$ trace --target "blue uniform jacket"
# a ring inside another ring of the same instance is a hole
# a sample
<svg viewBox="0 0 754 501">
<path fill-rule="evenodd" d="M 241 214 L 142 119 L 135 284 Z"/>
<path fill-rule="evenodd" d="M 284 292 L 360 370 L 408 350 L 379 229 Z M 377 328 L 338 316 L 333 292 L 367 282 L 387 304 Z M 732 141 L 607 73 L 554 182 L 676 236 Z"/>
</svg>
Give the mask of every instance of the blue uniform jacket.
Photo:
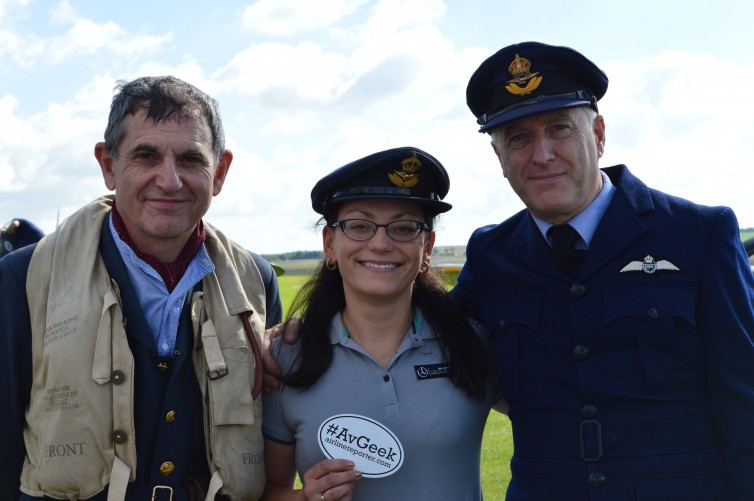
<svg viewBox="0 0 754 501">
<path fill-rule="evenodd" d="M 622 165 L 603 169 L 618 189 L 592 240 L 579 275 L 573 281 L 556 269 L 550 248 L 526 209 L 500 224 L 476 229 L 467 246 L 467 260 L 452 294 L 462 307 L 490 330 L 495 364 L 510 410 L 514 442 L 508 500 L 754 500 L 754 282 L 733 211 L 723 207 L 703 207 L 648 188 Z"/>
<path fill-rule="evenodd" d="M 100 251 L 110 276 L 119 284 L 129 345 L 135 360 L 135 418 L 137 461 L 136 481 L 129 484 L 127 495 L 128 501 L 151 499 L 153 485 L 167 485 L 177 489 L 172 500 L 181 501 L 188 499 L 184 484 L 186 478 L 196 477 L 208 480 L 209 474 L 205 450 L 202 400 L 191 358 L 193 343 L 189 307 L 190 297 L 183 310 L 173 357 L 158 357 L 153 335 L 140 308 L 132 285 L 105 219 L 100 244 Z M 35 499 L 19 492 L 20 473 L 25 454 L 22 431 L 25 423 L 24 413 L 29 401 L 32 374 L 29 313 L 25 289 L 27 272 L 34 246 L 29 246 L 8 255 L 0 261 L 0 380 L 4 388 L 0 395 L 0 466 L 0 500 L 28 500 Z M 281 320 L 282 310 L 275 273 L 268 262 L 252 253 L 265 285 L 268 328 Z M 168 476 L 160 474 L 160 466 L 168 460 L 176 466 L 174 472 Z M 106 499 L 106 491 L 90 499 L 98 501 Z M 175 419 L 170 423 L 165 418 L 170 410 Z"/>
</svg>

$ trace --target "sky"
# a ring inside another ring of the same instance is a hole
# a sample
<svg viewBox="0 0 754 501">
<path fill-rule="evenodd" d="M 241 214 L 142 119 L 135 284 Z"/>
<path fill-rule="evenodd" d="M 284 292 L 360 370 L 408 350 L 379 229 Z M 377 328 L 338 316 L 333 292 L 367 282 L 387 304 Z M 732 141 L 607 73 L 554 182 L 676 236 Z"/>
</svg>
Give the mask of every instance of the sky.
<svg viewBox="0 0 754 501">
<path fill-rule="evenodd" d="M 606 145 L 601 167 L 622 163 L 652 187 L 701 203 L 733 207 L 742 228 L 754 227 L 754 43 L 752 28 L 754 2 L 739 0 L 700 2 L 677 0 L 511 2 L 506 0 L 269 0 L 248 1 L 134 0 L 125 3 L 96 0 L 0 0 L 0 225 L 18 217 L 30 219 L 47 232 L 86 203 L 107 192 L 93 150 L 103 135 L 115 83 L 145 75 L 174 75 L 199 87 L 219 101 L 229 149 L 235 154 L 226 183 L 205 218 L 251 251 L 268 254 L 322 248 L 316 213 L 311 209 L 310 192 L 317 180 L 339 166 L 377 151 L 400 146 L 416 146 L 436 156 L 448 171 L 452 186 L 445 200 L 455 207 L 438 221 L 436 245 L 463 245 L 478 226 L 500 222 L 524 207 L 506 181 L 486 135 L 481 133 L 464 100 L 468 79 L 481 62 L 505 45 L 530 40 L 573 47 L 606 71 L 611 83 L 599 106 L 606 123 Z"/>
</svg>

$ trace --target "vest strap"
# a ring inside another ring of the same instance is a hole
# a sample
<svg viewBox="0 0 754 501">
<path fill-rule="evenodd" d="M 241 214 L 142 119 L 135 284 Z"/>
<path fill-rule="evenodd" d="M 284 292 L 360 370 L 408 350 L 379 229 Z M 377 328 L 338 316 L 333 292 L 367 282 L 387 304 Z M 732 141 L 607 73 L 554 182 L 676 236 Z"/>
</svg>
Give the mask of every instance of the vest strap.
<svg viewBox="0 0 754 501">
<path fill-rule="evenodd" d="M 108 491 L 107 501 L 119 501 L 125 499 L 125 496 L 130 474 L 130 468 L 116 456 L 114 456 L 113 469 L 112 469 Z"/>
<path fill-rule="evenodd" d="M 208 488 L 207 495 L 204 501 L 214 501 L 215 497 L 218 492 L 223 486 L 223 482 L 219 471 L 215 471 L 212 476 Z"/>
<path fill-rule="evenodd" d="M 201 331 L 202 344 L 208 368 L 207 373 L 207 377 L 211 380 L 219 379 L 227 375 L 228 369 L 223 356 L 221 348 L 213 322 L 207 315 L 202 292 L 196 292 L 193 297 L 194 303 L 192 307 L 198 310 L 199 316 L 202 322 Z"/>
</svg>

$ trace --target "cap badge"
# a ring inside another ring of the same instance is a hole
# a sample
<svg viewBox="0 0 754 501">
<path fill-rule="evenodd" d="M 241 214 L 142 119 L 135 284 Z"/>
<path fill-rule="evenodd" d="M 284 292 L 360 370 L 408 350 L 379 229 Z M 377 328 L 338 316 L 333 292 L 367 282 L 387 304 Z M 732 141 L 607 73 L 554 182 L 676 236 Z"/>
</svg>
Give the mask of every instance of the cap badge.
<svg viewBox="0 0 754 501">
<path fill-rule="evenodd" d="M 395 186 L 405 188 L 410 188 L 416 185 L 419 181 L 419 176 L 416 172 L 421 166 L 421 162 L 414 152 L 410 157 L 406 158 L 401 161 L 401 170 L 395 170 L 387 174 L 389 179 Z"/>
<path fill-rule="evenodd" d="M 517 95 L 524 95 L 529 94 L 538 88 L 541 83 L 543 76 L 538 76 L 538 72 L 531 73 L 531 61 L 516 54 L 515 59 L 509 64 L 508 71 L 515 77 L 509 81 L 505 88 L 512 94 Z"/>
<path fill-rule="evenodd" d="M 643 272 L 647 274 L 652 274 L 658 271 L 680 271 L 679 268 L 668 260 L 662 260 L 656 261 L 651 255 L 647 255 L 642 261 L 631 261 L 620 270 L 621 273 L 632 272 Z"/>
</svg>

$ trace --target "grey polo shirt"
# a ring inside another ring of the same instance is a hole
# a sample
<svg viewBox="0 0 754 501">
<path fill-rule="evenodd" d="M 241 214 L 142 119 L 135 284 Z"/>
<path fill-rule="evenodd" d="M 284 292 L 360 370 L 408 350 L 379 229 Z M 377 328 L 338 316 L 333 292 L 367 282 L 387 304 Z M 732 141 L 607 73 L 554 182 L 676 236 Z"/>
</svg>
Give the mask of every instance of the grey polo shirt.
<svg viewBox="0 0 754 501">
<path fill-rule="evenodd" d="M 308 391 L 285 387 L 264 398 L 263 432 L 268 439 L 295 446 L 296 467 L 300 475 L 319 462 L 330 457 L 353 459 L 366 476 L 355 486 L 354 499 L 391 499 L 482 500 L 480 477 L 480 453 L 483 430 L 491 405 L 499 394 L 495 375 L 491 374 L 484 402 L 469 397 L 446 377 L 447 365 L 443 363 L 438 340 L 421 313 L 417 312 L 414 325 L 409 329 L 386 370 L 347 335 L 339 314 L 332 319 L 330 334 L 334 352 L 332 365 Z M 299 348 L 280 342 L 272 346 L 284 371 L 290 370 Z"/>
</svg>

